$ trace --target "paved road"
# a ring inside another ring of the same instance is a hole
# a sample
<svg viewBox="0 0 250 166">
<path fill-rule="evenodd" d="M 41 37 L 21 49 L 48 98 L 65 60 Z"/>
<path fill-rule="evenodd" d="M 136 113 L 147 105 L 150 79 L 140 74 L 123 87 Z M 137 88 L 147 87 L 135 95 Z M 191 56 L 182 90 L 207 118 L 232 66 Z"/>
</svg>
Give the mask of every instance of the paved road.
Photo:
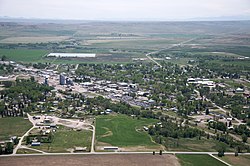
<svg viewBox="0 0 250 166">
<path fill-rule="evenodd" d="M 148 151 L 146 152 L 95 152 L 71 153 L 49 153 L 41 154 L 43 153 L 31 154 L 22 154 L 4 155 L 0 155 L 0 157 L 4 157 L 19 156 L 38 156 L 45 155 L 43 156 L 50 155 L 86 155 L 95 154 L 100 155 L 100 154 L 104 155 L 115 154 L 147 154 L 151 154 L 154 152 L 152 151 Z M 219 153 L 217 152 L 194 152 L 176 151 L 164 151 L 161 153 L 166 154 L 182 154 L 199 155 L 197 154 L 206 155 L 216 155 Z M 235 153 L 233 152 L 226 152 L 223 154 L 228 155 L 235 155 Z M 239 155 L 250 155 L 250 153 L 239 153 Z M 159 154 L 159 152 L 156 152 L 156 154 Z"/>
</svg>

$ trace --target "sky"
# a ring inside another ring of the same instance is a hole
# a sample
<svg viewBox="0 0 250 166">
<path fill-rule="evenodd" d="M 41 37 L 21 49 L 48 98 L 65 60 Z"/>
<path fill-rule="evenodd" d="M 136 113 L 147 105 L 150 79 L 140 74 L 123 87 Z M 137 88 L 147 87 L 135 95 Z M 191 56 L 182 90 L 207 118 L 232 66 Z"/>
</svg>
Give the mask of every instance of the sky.
<svg viewBox="0 0 250 166">
<path fill-rule="evenodd" d="M 246 18 L 250 20 L 250 0 L 0 0 L 0 18 L 5 16 L 10 17 L 37 18 L 48 19 L 64 19 L 87 20 L 164 20 L 186 20 L 198 18 L 233 18 L 235 19 Z"/>
</svg>

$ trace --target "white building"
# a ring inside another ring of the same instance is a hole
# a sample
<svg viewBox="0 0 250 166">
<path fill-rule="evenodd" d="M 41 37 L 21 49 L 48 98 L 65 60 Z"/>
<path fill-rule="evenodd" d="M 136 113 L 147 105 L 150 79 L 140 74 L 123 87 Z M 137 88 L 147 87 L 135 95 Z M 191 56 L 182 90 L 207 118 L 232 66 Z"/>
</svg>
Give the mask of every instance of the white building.
<svg viewBox="0 0 250 166">
<path fill-rule="evenodd" d="M 96 57 L 96 54 L 86 53 L 51 53 L 47 55 L 47 57 L 51 57 L 66 58 L 92 58 Z"/>
</svg>

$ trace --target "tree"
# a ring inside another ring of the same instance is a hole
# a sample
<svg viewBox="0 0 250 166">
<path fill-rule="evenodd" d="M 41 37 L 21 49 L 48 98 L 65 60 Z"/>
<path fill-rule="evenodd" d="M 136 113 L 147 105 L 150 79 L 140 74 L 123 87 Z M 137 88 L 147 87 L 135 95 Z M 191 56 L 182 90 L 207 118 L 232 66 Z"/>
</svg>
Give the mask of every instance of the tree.
<svg viewBox="0 0 250 166">
<path fill-rule="evenodd" d="M 7 58 L 4 54 L 1 58 L 2 61 L 5 61 Z"/>
<path fill-rule="evenodd" d="M 242 140 L 245 144 L 246 143 L 248 138 L 246 134 L 243 134 L 242 136 Z"/>
<path fill-rule="evenodd" d="M 6 154 L 10 154 L 13 153 L 13 149 L 14 147 L 12 142 L 7 142 L 5 152 Z"/>
<path fill-rule="evenodd" d="M 208 115 L 209 115 L 209 109 L 207 107 L 206 110 L 205 114 Z"/>
<path fill-rule="evenodd" d="M 26 143 L 27 145 L 30 144 L 31 140 L 29 136 L 27 136 L 26 139 Z"/>
<path fill-rule="evenodd" d="M 218 156 L 220 157 L 224 156 L 224 152 L 226 151 L 226 146 L 224 144 L 220 144 L 217 146 Z"/>
</svg>

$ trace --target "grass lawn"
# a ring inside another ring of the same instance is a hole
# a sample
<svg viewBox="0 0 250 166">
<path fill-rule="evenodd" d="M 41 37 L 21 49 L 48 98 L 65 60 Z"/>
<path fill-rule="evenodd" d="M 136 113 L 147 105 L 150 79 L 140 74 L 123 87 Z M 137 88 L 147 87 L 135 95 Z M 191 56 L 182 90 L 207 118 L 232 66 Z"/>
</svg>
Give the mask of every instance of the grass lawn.
<svg viewBox="0 0 250 166">
<path fill-rule="evenodd" d="M 221 162 L 215 159 L 208 155 L 196 155 L 180 154 L 175 155 L 178 157 L 182 166 L 224 166 L 226 165 Z"/>
<path fill-rule="evenodd" d="M 0 118 L 0 140 L 5 140 L 10 138 L 8 137 L 15 136 L 21 136 L 32 127 L 32 124 L 28 121 L 30 120 L 26 120 L 22 117 L 6 117 L 4 118 Z"/>
<path fill-rule="evenodd" d="M 18 149 L 17 154 L 36 154 L 40 152 L 38 152 L 33 150 L 25 149 Z"/>
<path fill-rule="evenodd" d="M 92 132 L 90 131 L 85 130 L 79 131 L 75 131 L 71 129 L 66 127 L 60 126 L 60 127 L 54 134 L 52 143 L 42 143 L 42 145 L 41 146 L 33 147 L 31 148 L 35 148 L 43 151 L 50 152 L 70 152 L 66 149 L 77 147 L 87 147 L 87 151 L 90 151 L 91 144 Z"/>
<path fill-rule="evenodd" d="M 46 50 L 39 50 L 23 49 L 0 49 L 0 56 L 5 55 L 7 58 L 7 60 L 11 60 L 15 61 L 20 62 L 32 63 L 40 61 L 43 56 L 49 52 Z"/>
<path fill-rule="evenodd" d="M 249 165 L 250 161 L 250 156 L 248 155 L 241 155 L 236 157 L 233 155 L 225 155 L 227 156 L 223 156 L 221 159 L 234 166 L 244 166 Z"/>
<path fill-rule="evenodd" d="M 157 122 L 157 120 L 151 119 L 140 119 L 138 120 L 137 118 L 133 119 L 134 118 L 124 115 L 106 115 L 102 116 L 98 116 L 96 119 L 96 138 L 98 142 L 102 142 L 110 144 L 114 146 L 157 146 L 157 144 L 151 141 L 151 139 L 147 132 L 144 132 L 142 128 L 143 128 L 144 124 L 146 126 L 155 122 Z"/>
</svg>

